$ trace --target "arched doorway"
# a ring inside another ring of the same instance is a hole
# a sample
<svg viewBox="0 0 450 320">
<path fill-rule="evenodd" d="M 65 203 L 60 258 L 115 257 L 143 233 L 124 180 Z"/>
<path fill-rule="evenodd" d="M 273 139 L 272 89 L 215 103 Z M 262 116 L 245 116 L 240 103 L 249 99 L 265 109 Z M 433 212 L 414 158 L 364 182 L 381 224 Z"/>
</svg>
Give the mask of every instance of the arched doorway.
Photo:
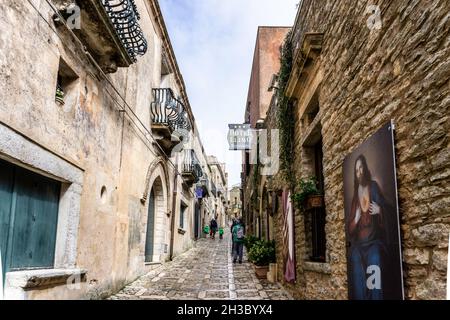
<svg viewBox="0 0 450 320">
<path fill-rule="evenodd" d="M 165 203 L 166 205 L 162 180 L 159 174 L 154 181 L 148 196 L 148 202 L 145 244 L 145 262 L 160 262 L 162 257 L 167 252 L 167 237 L 166 233 L 167 227 L 167 218 L 165 214 Z"/>
<path fill-rule="evenodd" d="M 146 237 L 145 254 L 145 262 L 152 262 L 153 260 L 154 248 L 154 233 L 155 211 L 155 198 L 153 190 L 153 188 L 150 193 L 149 200 L 148 212 L 147 227 Z"/>
<path fill-rule="evenodd" d="M 200 218 L 201 220 L 200 214 L 201 214 L 200 210 L 201 210 L 200 206 L 198 202 L 197 201 L 195 205 L 194 220 L 194 232 L 195 238 L 196 240 L 200 238 L 201 233 Z"/>
</svg>

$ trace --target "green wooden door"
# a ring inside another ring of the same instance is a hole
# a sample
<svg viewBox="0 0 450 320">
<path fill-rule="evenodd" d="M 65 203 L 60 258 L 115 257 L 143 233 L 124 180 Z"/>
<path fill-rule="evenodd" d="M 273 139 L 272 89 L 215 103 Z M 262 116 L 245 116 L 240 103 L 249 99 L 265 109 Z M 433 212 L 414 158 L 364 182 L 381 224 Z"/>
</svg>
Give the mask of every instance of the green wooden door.
<svg viewBox="0 0 450 320">
<path fill-rule="evenodd" d="M 55 246 L 60 189 L 61 183 L 1 161 L 0 166 L 1 175 L 0 180 L 0 211 L 1 231 L 0 237 L 2 252 L 3 273 L 16 270 L 46 268 L 52 268 L 54 264 Z"/>
<path fill-rule="evenodd" d="M 150 194 L 149 201 L 148 213 L 147 230 L 146 237 L 145 258 L 145 262 L 151 262 L 153 261 L 153 257 L 154 235 L 154 229 L 155 203 L 155 199 L 153 189 Z"/>
</svg>

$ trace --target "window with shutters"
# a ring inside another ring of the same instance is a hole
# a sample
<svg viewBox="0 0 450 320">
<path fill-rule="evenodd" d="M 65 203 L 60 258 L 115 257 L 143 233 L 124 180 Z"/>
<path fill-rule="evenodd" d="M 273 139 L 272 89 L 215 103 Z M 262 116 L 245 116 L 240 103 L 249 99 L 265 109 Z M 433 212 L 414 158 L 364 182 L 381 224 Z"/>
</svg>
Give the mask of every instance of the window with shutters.
<svg viewBox="0 0 450 320">
<path fill-rule="evenodd" d="M 54 267 L 59 200 L 61 188 L 61 183 L 1 160 L 0 161 L 0 245 L 3 274 L 10 271 L 33 269 L 45 269 Z"/>
<path fill-rule="evenodd" d="M 184 226 L 185 214 L 188 207 L 183 203 L 181 203 L 180 214 L 180 222 L 179 227 L 180 229 L 184 229 Z"/>
</svg>

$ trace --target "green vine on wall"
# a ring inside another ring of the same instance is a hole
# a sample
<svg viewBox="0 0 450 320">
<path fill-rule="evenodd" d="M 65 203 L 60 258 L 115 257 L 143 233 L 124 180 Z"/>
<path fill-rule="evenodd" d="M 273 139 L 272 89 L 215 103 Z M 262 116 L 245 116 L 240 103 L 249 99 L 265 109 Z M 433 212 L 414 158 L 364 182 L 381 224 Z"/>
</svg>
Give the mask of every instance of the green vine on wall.
<svg viewBox="0 0 450 320">
<path fill-rule="evenodd" d="M 253 187 L 253 204 L 257 209 L 258 207 L 258 194 L 259 170 L 259 165 L 258 163 L 254 166 L 253 179 L 252 185 Z"/>
<path fill-rule="evenodd" d="M 279 89 L 277 93 L 277 121 L 280 132 L 280 164 L 284 179 L 293 189 L 295 185 L 295 177 L 292 167 L 294 159 L 294 128 L 295 124 L 294 119 L 294 114 L 290 98 L 285 95 L 286 89 L 292 69 L 293 59 L 293 52 L 291 34 L 293 33 L 289 31 L 281 49 L 281 64 L 278 79 Z"/>
</svg>

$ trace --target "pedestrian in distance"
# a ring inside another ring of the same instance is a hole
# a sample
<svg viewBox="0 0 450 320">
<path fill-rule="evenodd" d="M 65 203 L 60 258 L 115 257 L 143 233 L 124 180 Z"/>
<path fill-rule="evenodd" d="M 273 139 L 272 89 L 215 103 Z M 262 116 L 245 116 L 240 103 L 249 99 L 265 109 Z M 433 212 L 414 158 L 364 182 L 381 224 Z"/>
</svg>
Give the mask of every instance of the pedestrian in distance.
<svg viewBox="0 0 450 320">
<path fill-rule="evenodd" d="M 237 220 L 238 219 L 234 218 L 233 217 L 232 222 L 230 229 L 230 233 L 232 234 L 231 240 L 232 238 L 232 245 L 231 256 L 233 256 L 234 252 L 234 244 L 233 229 L 236 224 L 237 224 Z"/>
<path fill-rule="evenodd" d="M 211 239 L 215 239 L 215 235 L 217 231 L 218 226 L 216 221 L 215 218 L 212 218 L 210 225 L 210 235 Z"/>
<path fill-rule="evenodd" d="M 243 250 L 245 234 L 245 227 L 242 221 L 242 219 L 238 219 L 237 224 L 233 227 L 232 231 L 233 245 L 233 263 L 236 263 L 238 258 L 241 265 L 243 258 Z"/>
</svg>

